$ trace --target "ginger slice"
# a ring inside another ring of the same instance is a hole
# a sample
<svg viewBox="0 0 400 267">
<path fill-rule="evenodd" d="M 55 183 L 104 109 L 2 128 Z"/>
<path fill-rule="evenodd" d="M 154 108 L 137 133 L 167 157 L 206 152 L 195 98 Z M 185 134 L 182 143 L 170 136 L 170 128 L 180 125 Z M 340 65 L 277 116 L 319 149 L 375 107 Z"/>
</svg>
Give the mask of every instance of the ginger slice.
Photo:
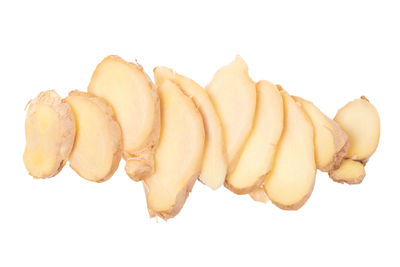
<svg viewBox="0 0 400 267">
<path fill-rule="evenodd" d="M 170 80 L 178 84 L 185 94 L 192 98 L 192 99 L 198 108 L 203 118 L 205 131 L 205 143 L 203 160 L 199 180 L 211 188 L 216 189 L 224 183 L 227 170 L 227 161 L 224 140 L 221 123 L 213 105 L 206 91 L 202 87 L 192 80 L 176 73 L 171 69 L 164 67 L 158 67 L 154 69 L 154 75 L 156 83 L 159 87 L 165 80 Z"/>
<path fill-rule="evenodd" d="M 263 188 L 261 187 L 256 189 L 250 193 L 249 194 L 251 198 L 255 201 L 263 203 L 267 203 L 268 201 L 268 197 Z"/>
<path fill-rule="evenodd" d="M 243 147 L 252 128 L 256 104 L 256 92 L 255 85 L 249 76 L 247 64 L 240 56 L 236 56 L 234 61 L 218 70 L 209 84 L 206 88 L 215 107 L 218 115 L 221 121 L 227 153 L 228 165 L 228 173 L 234 169 Z"/>
<path fill-rule="evenodd" d="M 149 177 L 144 180 L 148 210 L 151 217 L 158 216 L 166 220 L 175 216 L 180 211 L 200 172 L 202 163 L 205 134 L 202 118 L 200 113 L 192 101 L 188 96 L 184 95 L 180 88 L 173 82 L 166 79 L 159 88 L 159 92 L 161 103 L 161 132 L 159 144 L 155 152 L 155 172 Z"/>
<path fill-rule="evenodd" d="M 71 152 L 74 143 L 75 133 L 75 122 L 73 114 L 69 106 L 53 89 L 49 91 L 42 92 L 34 99 L 30 102 L 25 121 L 26 145 L 23 157 L 24 163 L 30 175 L 36 178 L 45 178 L 52 177 L 59 173 L 65 164 Z"/>
<path fill-rule="evenodd" d="M 289 209 L 293 210 L 301 208 L 311 194 L 314 186 L 316 171 L 316 167 L 314 155 L 313 126 L 306 115 L 287 92 L 281 91 L 284 107 L 284 127 L 281 138 L 278 144 L 272 169 L 268 175 L 264 183 L 264 188 L 269 198 L 274 204 L 283 209 Z"/>
<path fill-rule="evenodd" d="M 342 162 L 342 163 L 338 169 L 329 172 L 329 176 L 335 181 L 341 183 L 354 184 L 360 184 L 365 176 L 365 171 L 364 166 L 361 162 L 352 160 L 351 159 L 347 159 Z"/>
<path fill-rule="evenodd" d="M 315 157 L 317 168 L 324 172 L 328 172 L 339 167 L 348 149 L 348 139 L 347 135 L 339 126 L 336 122 L 330 119 L 317 108 L 314 104 L 299 97 L 293 97 L 301 106 L 303 110 L 308 116 L 314 127 L 314 135 Z"/>
<path fill-rule="evenodd" d="M 140 65 L 127 62 L 116 56 L 108 56 L 99 64 L 94 72 L 87 90 L 94 95 L 104 98 L 112 107 L 115 113 L 117 120 L 121 127 L 123 139 L 123 155 L 126 161 L 125 171 L 133 180 L 138 181 L 143 179 L 152 174 L 154 167 L 154 150 L 158 142 L 160 127 L 160 120 L 159 101 L 155 86 Z"/>
<path fill-rule="evenodd" d="M 105 181 L 111 177 L 118 167 L 121 158 L 122 142 L 121 129 L 115 118 L 112 108 L 103 100 L 88 93 L 76 91 L 72 91 L 66 99 L 72 110 L 75 117 L 76 125 L 76 133 L 75 144 L 69 158 L 70 165 L 81 177 L 90 181 L 101 182 Z"/>
<path fill-rule="evenodd" d="M 275 85 L 266 81 L 261 81 L 256 84 L 257 97 L 257 101 L 254 121 L 252 129 L 242 151 L 235 169 L 229 174 L 225 182 L 225 186 L 232 191 L 238 194 L 245 194 L 250 193 L 261 186 L 264 181 L 267 174 L 271 170 L 274 158 L 276 147 L 281 135 L 283 127 L 283 103 L 281 95 Z"/>
</svg>

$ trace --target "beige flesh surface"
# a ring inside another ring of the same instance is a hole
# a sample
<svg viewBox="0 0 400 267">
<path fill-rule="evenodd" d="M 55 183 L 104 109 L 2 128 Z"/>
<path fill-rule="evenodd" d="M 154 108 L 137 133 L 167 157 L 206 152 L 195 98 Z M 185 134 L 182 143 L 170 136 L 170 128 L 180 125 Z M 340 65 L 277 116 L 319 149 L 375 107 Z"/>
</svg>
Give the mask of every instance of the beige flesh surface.
<svg viewBox="0 0 400 267">
<path fill-rule="evenodd" d="M 222 127 L 220 121 L 212 103 L 206 91 L 202 87 L 192 80 L 184 76 L 178 74 L 169 68 L 163 67 L 158 67 L 154 69 L 154 75 L 156 83 L 159 87 L 166 79 L 172 81 L 179 85 L 185 95 L 191 97 L 201 113 L 204 122 L 205 134 L 205 143 L 203 161 L 199 180 L 211 188 L 216 189 L 224 183 L 227 170 L 227 161 Z"/>
<path fill-rule="evenodd" d="M 271 170 L 274 159 L 275 151 L 283 129 L 283 104 L 281 95 L 275 85 L 266 81 L 259 81 L 256 86 L 257 96 L 257 101 L 254 121 L 252 129 L 242 151 L 237 164 L 235 168 L 228 176 L 225 183 L 226 187 L 238 194 L 247 194 L 259 188 L 263 183 L 267 174 Z"/>
<path fill-rule="evenodd" d="M 329 171 L 329 176 L 335 181 L 341 183 L 354 184 L 360 184 L 365 176 L 365 171 L 364 166 L 361 162 L 352 160 L 351 159 L 347 159 L 345 160 L 344 160 L 339 168 L 330 172 Z"/>
<path fill-rule="evenodd" d="M 153 172 L 154 166 L 154 150 L 158 142 L 160 127 L 160 121 L 159 100 L 157 95 L 156 88 L 140 65 L 127 62 L 116 56 L 108 56 L 97 67 L 91 79 L 88 89 L 89 93 L 104 98 L 112 107 L 115 113 L 117 120 L 121 127 L 123 139 L 123 155 L 127 163 L 125 169 L 128 175 L 137 182 L 149 176 Z"/>
<path fill-rule="evenodd" d="M 263 203 L 267 203 L 268 201 L 268 197 L 263 188 L 262 187 L 254 190 L 253 192 L 249 193 L 250 197 L 255 201 Z"/>
<path fill-rule="evenodd" d="M 161 132 L 159 144 L 155 152 L 155 171 L 153 175 L 144 180 L 148 210 L 151 217 L 158 216 L 166 220 L 167 219 L 175 216 L 180 211 L 200 172 L 204 149 L 205 133 L 202 118 L 200 113 L 191 99 L 183 93 L 179 86 L 169 80 L 165 80 L 159 88 L 159 92 L 161 103 Z"/>
<path fill-rule="evenodd" d="M 227 153 L 228 165 L 228 173 L 234 169 L 241 152 L 249 134 L 252 128 L 256 104 L 256 92 L 255 85 L 249 76 L 247 64 L 240 56 L 236 56 L 235 60 L 228 65 L 223 67 L 217 71 L 212 80 L 206 88 L 207 91 L 221 121 Z"/>
<path fill-rule="evenodd" d="M 25 125 L 26 141 L 26 145 L 23 157 L 25 166 L 31 176 L 38 178 L 46 178 L 55 176 L 64 166 L 73 147 L 75 136 L 75 122 L 73 114 L 67 103 L 53 90 L 41 93 L 29 103 L 29 107 L 26 116 Z"/>
<path fill-rule="evenodd" d="M 118 167 L 121 158 L 122 150 L 122 139 L 120 127 L 115 118 L 112 108 L 103 100 L 90 94 L 77 91 L 72 91 L 66 99 L 72 110 L 75 117 L 77 132 L 74 146 L 69 159 L 70 165 L 81 177 L 90 181 L 103 182 L 111 177 Z"/>
</svg>

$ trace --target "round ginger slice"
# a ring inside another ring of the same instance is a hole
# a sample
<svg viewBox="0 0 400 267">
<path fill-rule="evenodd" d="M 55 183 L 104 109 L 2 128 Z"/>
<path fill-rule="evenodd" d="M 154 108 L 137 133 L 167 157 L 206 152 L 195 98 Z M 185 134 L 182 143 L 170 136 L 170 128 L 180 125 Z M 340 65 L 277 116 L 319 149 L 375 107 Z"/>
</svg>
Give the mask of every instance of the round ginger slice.
<svg viewBox="0 0 400 267">
<path fill-rule="evenodd" d="M 44 92 L 40 93 L 37 97 L 30 102 L 25 121 L 26 145 L 23 157 L 26 168 L 31 176 L 38 178 L 47 178 L 52 177 L 59 173 L 65 164 L 72 149 L 74 143 L 75 133 L 75 122 L 73 114 L 69 106 L 54 90 Z"/>
<path fill-rule="evenodd" d="M 117 169 L 121 158 L 122 140 L 120 127 L 116 120 L 112 109 L 104 100 L 87 93 L 76 91 L 72 91 L 66 99 L 67 103 L 70 105 L 76 121 L 76 135 L 75 144 L 69 158 L 70 165 L 81 177 L 90 181 L 101 182 L 105 181 L 110 178 Z"/>
<path fill-rule="evenodd" d="M 338 169 L 329 172 L 329 176 L 335 181 L 341 183 L 354 184 L 360 184 L 365 176 L 365 171 L 364 166 L 361 162 L 352 160 L 351 159 L 347 159 L 342 162 L 342 163 Z"/>
</svg>

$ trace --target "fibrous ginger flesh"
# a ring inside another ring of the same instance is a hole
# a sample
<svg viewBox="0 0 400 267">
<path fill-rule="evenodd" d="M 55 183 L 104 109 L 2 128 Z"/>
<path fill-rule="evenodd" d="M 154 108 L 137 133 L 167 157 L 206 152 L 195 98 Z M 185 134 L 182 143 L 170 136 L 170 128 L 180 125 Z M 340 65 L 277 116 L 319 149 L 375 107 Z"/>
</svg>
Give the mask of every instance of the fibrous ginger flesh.
<svg viewBox="0 0 400 267">
<path fill-rule="evenodd" d="M 228 188 L 234 192 L 240 194 L 244 194 L 249 193 L 260 187 L 263 183 L 267 174 L 271 170 L 274 158 L 276 147 L 281 135 L 283 127 L 283 104 L 281 95 L 275 85 L 266 81 L 261 81 L 256 84 L 257 98 L 255 116 L 252 129 L 242 151 L 237 164 L 233 171 L 228 176 L 225 183 Z"/>
<path fill-rule="evenodd" d="M 122 130 L 123 140 L 123 155 L 127 162 L 125 168 L 128 175 L 133 179 L 137 181 L 143 179 L 152 173 L 154 160 L 153 153 L 158 141 L 160 125 L 159 101 L 155 87 L 140 65 L 127 62 L 116 56 L 108 56 L 97 67 L 93 75 L 88 88 L 89 92 L 97 96 L 104 98 L 112 107 Z"/>
<path fill-rule="evenodd" d="M 36 178 L 45 178 L 54 176 L 62 169 L 66 162 L 73 146 L 75 135 L 75 123 L 73 114 L 69 106 L 54 90 L 39 93 L 38 97 L 30 102 L 25 121 L 26 145 L 23 157 L 25 166 L 30 174 Z"/>
<path fill-rule="evenodd" d="M 285 91 L 281 91 L 284 105 L 284 127 L 281 138 L 278 145 L 273 166 L 264 184 L 264 188 L 270 200 L 279 207 L 285 209 L 298 209 L 304 204 L 311 194 L 314 186 L 316 169 L 314 154 L 313 131 L 313 126 L 305 114 L 292 98 Z"/>
<path fill-rule="evenodd" d="M 148 207 L 150 216 L 158 216 L 165 219 L 173 217 L 180 211 L 200 172 L 203 154 L 205 135 L 202 118 L 196 106 L 188 96 L 184 95 L 180 88 L 173 82 L 166 79 L 159 88 L 159 92 L 161 103 L 161 132 L 159 144 L 155 152 L 155 172 L 151 176 L 144 180 Z"/>
<path fill-rule="evenodd" d="M 362 182 L 362 181 L 365 176 L 365 171 L 364 166 L 361 162 L 349 159 L 345 159 L 342 163 L 339 168 L 330 172 L 329 171 L 329 175 L 334 181 L 342 183 L 354 184 L 358 184 Z"/>
<path fill-rule="evenodd" d="M 156 84 L 160 86 L 165 80 L 170 80 L 179 85 L 185 95 L 190 96 L 198 108 L 203 118 L 205 131 L 205 143 L 203 160 L 199 180 L 214 190 L 219 187 L 224 183 L 227 170 L 227 161 L 222 127 L 220 121 L 213 105 L 206 91 L 202 87 L 192 80 L 176 73 L 171 69 L 164 67 L 158 67 L 154 69 L 154 75 Z"/>
<path fill-rule="evenodd" d="M 88 180 L 98 182 L 102 182 L 110 178 L 117 168 L 121 158 L 122 140 L 120 127 L 116 121 L 111 107 L 103 100 L 90 94 L 77 91 L 72 91 L 66 99 L 74 114 L 77 127 L 75 144 L 69 159 L 70 165 L 80 176 Z"/>
<path fill-rule="evenodd" d="M 222 124 L 227 152 L 228 164 L 228 172 L 232 171 L 236 164 L 248 136 L 252 128 L 256 104 L 256 92 L 255 85 L 249 76 L 247 65 L 240 56 L 236 56 L 235 60 L 228 65 L 223 67 L 217 71 L 212 80 L 206 88 L 215 107 Z"/>
</svg>

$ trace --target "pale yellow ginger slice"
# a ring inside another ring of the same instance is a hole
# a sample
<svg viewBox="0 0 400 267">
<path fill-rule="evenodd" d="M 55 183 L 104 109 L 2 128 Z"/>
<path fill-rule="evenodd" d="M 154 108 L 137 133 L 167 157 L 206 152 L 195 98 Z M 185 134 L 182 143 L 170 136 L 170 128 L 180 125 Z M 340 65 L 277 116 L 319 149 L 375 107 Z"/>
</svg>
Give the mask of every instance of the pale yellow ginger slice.
<svg viewBox="0 0 400 267">
<path fill-rule="evenodd" d="M 261 187 L 256 189 L 250 193 L 249 194 L 251 198 L 255 201 L 263 203 L 267 203 L 268 201 L 268 197 L 263 188 Z"/>
<path fill-rule="evenodd" d="M 212 103 L 206 91 L 202 87 L 192 80 L 176 73 L 171 69 L 164 67 L 158 67 L 154 69 L 154 75 L 156 84 L 160 86 L 165 80 L 170 80 L 178 84 L 184 93 L 192 99 L 198 108 L 203 118 L 205 131 L 205 143 L 203 160 L 199 180 L 211 188 L 216 189 L 224 183 L 227 170 L 227 161 L 222 127 L 220 121 Z"/>
<path fill-rule="evenodd" d="M 240 56 L 236 56 L 235 60 L 228 65 L 223 67 L 217 71 L 212 80 L 206 88 L 215 107 L 222 124 L 227 153 L 228 163 L 228 173 L 233 170 L 235 166 L 248 136 L 252 128 L 256 104 L 256 92 L 255 85 L 249 76 L 247 64 Z"/>
<path fill-rule="evenodd" d="M 166 220 L 167 219 L 175 216 L 181 209 L 185 202 L 187 197 L 200 173 L 204 148 L 205 134 L 202 117 L 192 100 L 188 96 L 184 95 L 180 88 L 173 82 L 166 79 L 159 88 L 159 92 L 161 103 L 161 132 L 159 144 L 155 153 L 155 171 L 153 175 L 144 180 L 147 200 L 148 210 L 151 217 L 158 216 Z"/>
<path fill-rule="evenodd" d="M 123 155 L 126 161 L 125 171 L 133 180 L 138 181 L 143 179 L 152 174 L 154 167 L 154 150 L 158 142 L 160 127 L 160 120 L 159 101 L 155 86 L 140 65 L 127 62 L 116 56 L 108 56 L 97 67 L 91 79 L 88 89 L 89 93 L 104 98 L 112 107 L 122 130 L 123 140 Z"/>
<path fill-rule="evenodd" d="M 70 165 L 81 177 L 90 181 L 101 182 L 105 181 L 111 177 L 118 167 L 121 158 L 122 150 L 122 139 L 120 127 L 116 120 L 111 106 L 102 99 L 87 93 L 76 91 L 72 91 L 66 99 L 72 110 L 75 117 L 76 125 L 76 135 L 74 147 L 69 158 Z"/>
<path fill-rule="evenodd" d="M 69 106 L 53 89 L 39 94 L 36 98 L 30 101 L 25 122 L 26 145 L 23 157 L 25 166 L 31 176 L 38 178 L 45 178 L 52 177 L 59 173 L 65 164 L 72 149 L 74 143 L 75 133 L 75 122 L 73 114 Z"/>
<path fill-rule="evenodd" d="M 257 97 L 257 101 L 254 121 L 252 129 L 242 151 L 237 164 L 233 171 L 229 174 L 224 185 L 232 191 L 238 194 L 247 194 L 259 188 L 263 183 L 267 174 L 270 172 L 274 159 L 276 147 L 281 135 L 283 127 L 283 103 L 281 95 L 275 85 L 266 81 L 261 81 L 256 84 Z"/>
<path fill-rule="evenodd" d="M 342 163 L 338 169 L 329 172 L 329 176 L 335 181 L 341 183 L 354 184 L 360 184 L 365 176 L 365 171 L 364 166 L 361 162 L 352 160 L 351 159 L 347 159 L 342 162 Z"/>
<path fill-rule="evenodd" d="M 299 97 L 293 97 L 296 102 L 300 104 L 303 110 L 308 116 L 314 127 L 314 135 L 315 157 L 317 168 L 324 172 L 328 172 L 339 167 L 347 151 L 349 145 L 347 135 L 339 126 L 336 122 L 330 119 L 317 108 L 314 104 Z"/>
<path fill-rule="evenodd" d="M 314 155 L 313 126 L 306 115 L 287 92 L 281 91 L 284 107 L 284 127 L 281 138 L 278 145 L 273 166 L 264 183 L 264 188 L 269 198 L 274 204 L 283 209 L 289 209 L 293 210 L 301 208 L 312 193 L 314 185 L 316 172 L 316 167 Z"/>
</svg>

